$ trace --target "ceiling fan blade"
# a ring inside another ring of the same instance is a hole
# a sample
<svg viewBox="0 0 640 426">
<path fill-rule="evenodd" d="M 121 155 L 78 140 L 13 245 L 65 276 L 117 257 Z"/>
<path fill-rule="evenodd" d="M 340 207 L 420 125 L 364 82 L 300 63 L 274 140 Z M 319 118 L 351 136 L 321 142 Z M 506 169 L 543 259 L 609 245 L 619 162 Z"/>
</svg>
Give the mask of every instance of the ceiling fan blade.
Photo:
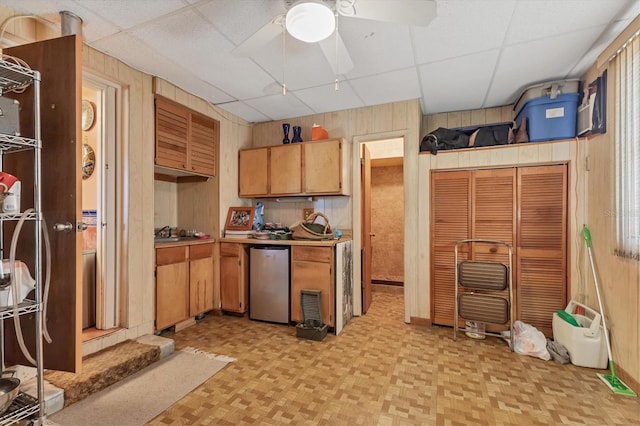
<svg viewBox="0 0 640 426">
<path fill-rule="evenodd" d="M 282 34 L 283 30 L 283 20 L 284 16 L 281 15 L 276 17 L 266 24 L 242 43 L 232 50 L 232 53 L 237 56 L 249 56 L 267 44 L 276 37 Z"/>
<path fill-rule="evenodd" d="M 353 69 L 354 65 L 352 60 L 344 43 L 338 32 L 335 33 L 335 34 L 319 42 L 322 51 L 335 74 L 345 74 Z M 337 45 L 338 54 L 336 58 L 336 46 Z"/>
<path fill-rule="evenodd" d="M 394 1 L 382 0 L 338 0 L 336 6 L 337 12 L 344 16 L 388 22 L 393 22 L 419 26 L 426 26 L 436 17 L 436 4 L 435 0 L 398 0 Z"/>
</svg>

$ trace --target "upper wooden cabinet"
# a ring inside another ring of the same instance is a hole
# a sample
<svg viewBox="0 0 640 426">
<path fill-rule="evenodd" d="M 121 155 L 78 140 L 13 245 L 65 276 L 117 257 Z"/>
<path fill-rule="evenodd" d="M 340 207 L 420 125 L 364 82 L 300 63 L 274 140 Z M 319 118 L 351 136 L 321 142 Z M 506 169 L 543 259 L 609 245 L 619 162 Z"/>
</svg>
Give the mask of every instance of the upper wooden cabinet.
<svg viewBox="0 0 640 426">
<path fill-rule="evenodd" d="M 215 176 L 216 162 L 216 151 L 219 138 L 219 122 L 189 109 L 181 105 L 161 97 L 155 97 L 155 164 L 161 166 L 206 176 Z"/>
<path fill-rule="evenodd" d="M 348 157 L 349 152 L 342 138 L 333 140 L 317 141 L 241 150 L 239 154 L 239 197 L 265 197 L 311 195 L 349 195 L 350 183 L 348 170 L 349 166 Z"/>
<path fill-rule="evenodd" d="M 304 144 L 304 160 L 303 164 L 304 176 L 304 192 L 308 194 L 346 194 L 348 190 L 344 182 L 346 174 L 344 170 L 345 162 L 343 156 L 343 151 L 347 151 L 342 140 L 331 140 L 327 141 L 319 141 Z"/>
<path fill-rule="evenodd" d="M 250 197 L 263 195 L 268 193 L 269 189 L 268 168 L 269 148 L 256 148 L 258 149 L 240 150 L 239 155 L 239 196 Z"/>
<path fill-rule="evenodd" d="M 301 144 L 270 146 L 270 157 L 269 161 L 270 175 L 270 194 L 275 195 L 285 195 L 298 194 L 302 193 L 302 153 Z"/>
</svg>

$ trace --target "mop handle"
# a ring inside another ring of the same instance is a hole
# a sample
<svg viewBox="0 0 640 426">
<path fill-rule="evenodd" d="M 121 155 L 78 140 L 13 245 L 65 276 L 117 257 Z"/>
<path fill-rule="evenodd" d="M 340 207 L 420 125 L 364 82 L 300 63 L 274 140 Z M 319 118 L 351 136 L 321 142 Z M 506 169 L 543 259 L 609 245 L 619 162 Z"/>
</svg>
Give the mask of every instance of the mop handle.
<svg viewBox="0 0 640 426">
<path fill-rule="evenodd" d="M 602 320 L 603 324 L 603 330 L 607 346 L 608 356 L 610 361 L 613 359 L 612 354 L 611 346 L 609 338 L 608 333 L 603 305 L 599 289 L 599 285 L 597 277 L 592 253 L 591 248 L 591 237 L 590 232 L 586 225 L 583 225 L 583 234 L 586 242 L 590 263 L 591 268 L 594 280 L 596 292 L 597 297 Z"/>
</svg>

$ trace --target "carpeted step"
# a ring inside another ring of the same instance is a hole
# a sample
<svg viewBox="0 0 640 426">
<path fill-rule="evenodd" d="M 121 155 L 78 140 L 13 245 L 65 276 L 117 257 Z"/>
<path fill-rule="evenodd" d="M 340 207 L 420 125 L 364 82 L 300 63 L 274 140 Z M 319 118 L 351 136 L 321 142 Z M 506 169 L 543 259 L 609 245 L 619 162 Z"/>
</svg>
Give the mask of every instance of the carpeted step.
<svg viewBox="0 0 640 426">
<path fill-rule="evenodd" d="M 115 383 L 159 360 L 161 351 L 158 346 L 140 343 L 132 340 L 128 340 L 83 358 L 82 367 L 82 372 L 78 374 L 58 371 L 47 371 L 44 376 L 45 380 L 64 390 L 64 403 L 65 407 Z"/>
</svg>

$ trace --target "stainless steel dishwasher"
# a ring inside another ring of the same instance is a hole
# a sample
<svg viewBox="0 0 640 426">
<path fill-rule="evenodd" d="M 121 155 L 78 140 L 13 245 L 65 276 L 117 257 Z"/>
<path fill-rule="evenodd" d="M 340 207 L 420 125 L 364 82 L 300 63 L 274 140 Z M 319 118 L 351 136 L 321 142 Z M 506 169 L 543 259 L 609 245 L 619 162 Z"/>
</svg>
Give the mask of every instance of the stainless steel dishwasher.
<svg viewBox="0 0 640 426">
<path fill-rule="evenodd" d="M 250 260 L 249 272 L 250 276 L 249 287 L 249 319 L 280 323 L 288 323 L 290 316 L 290 300 L 289 296 L 290 282 L 289 248 L 285 246 L 253 246 L 249 251 Z"/>
</svg>

